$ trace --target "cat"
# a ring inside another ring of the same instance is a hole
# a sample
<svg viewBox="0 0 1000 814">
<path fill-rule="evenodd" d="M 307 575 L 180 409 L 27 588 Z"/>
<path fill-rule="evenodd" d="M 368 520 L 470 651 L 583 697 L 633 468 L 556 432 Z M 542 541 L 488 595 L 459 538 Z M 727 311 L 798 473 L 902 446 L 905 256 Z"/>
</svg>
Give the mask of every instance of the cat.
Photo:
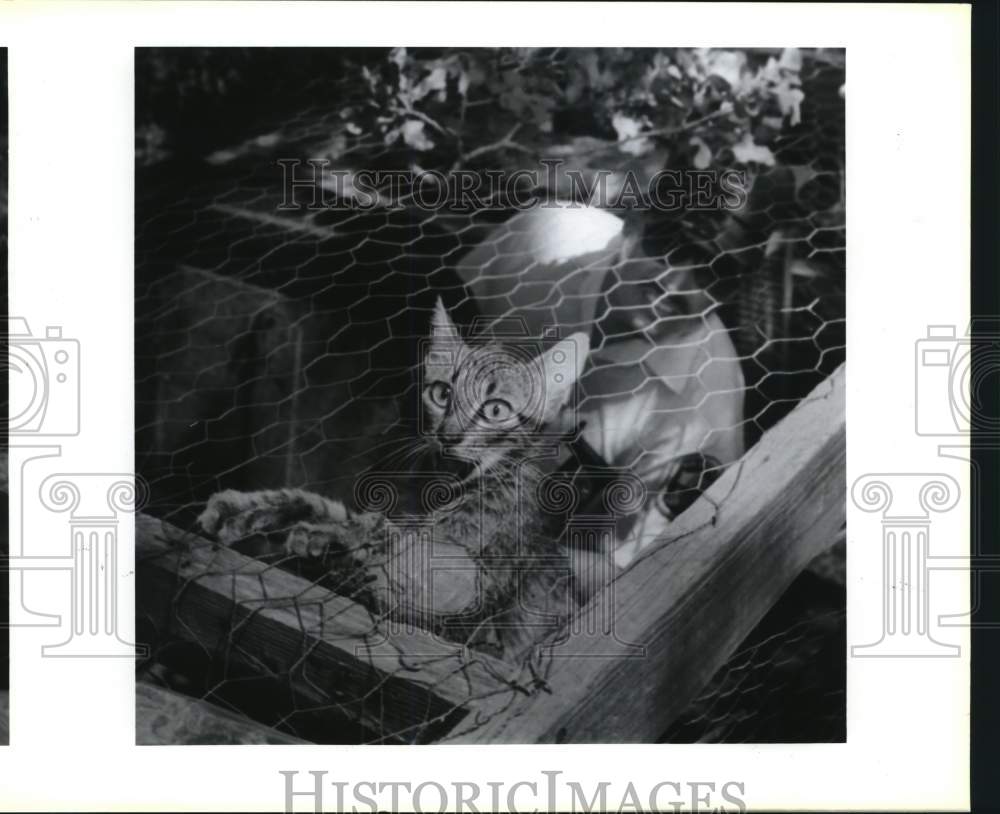
<svg viewBox="0 0 1000 814">
<path fill-rule="evenodd" d="M 319 558 L 342 582 L 342 589 L 379 615 L 416 624 L 454 642 L 482 649 L 511 662 L 529 660 L 541 639 L 562 625 L 575 603 L 569 560 L 561 542 L 545 531 L 537 494 L 542 472 L 530 459 L 549 438 L 544 430 L 557 424 L 584 366 L 589 347 L 589 336 L 578 332 L 537 355 L 491 341 L 465 342 L 439 297 L 432 314 L 422 379 L 422 431 L 426 440 L 442 457 L 462 463 L 468 471 L 451 503 L 412 521 L 390 518 L 376 511 L 355 512 L 339 501 L 300 489 L 216 493 L 197 519 L 202 529 L 226 545 L 255 534 L 283 533 L 285 550 L 296 557 Z M 431 572 L 412 563 L 427 563 L 430 550 L 438 566 Z"/>
</svg>

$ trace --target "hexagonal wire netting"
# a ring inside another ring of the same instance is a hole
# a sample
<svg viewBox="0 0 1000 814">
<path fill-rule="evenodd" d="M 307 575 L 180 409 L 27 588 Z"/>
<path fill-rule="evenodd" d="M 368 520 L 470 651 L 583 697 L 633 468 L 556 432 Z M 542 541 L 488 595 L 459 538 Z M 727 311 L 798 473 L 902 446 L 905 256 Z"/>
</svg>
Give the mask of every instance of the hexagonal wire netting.
<svg viewBox="0 0 1000 814">
<path fill-rule="evenodd" d="M 413 151 L 357 126 L 343 111 L 357 109 L 371 91 L 357 72 L 386 54 L 372 51 L 300 83 L 277 72 L 231 122 L 205 102 L 191 101 L 168 68 L 183 55 L 143 50 L 137 57 L 139 111 L 161 92 L 175 123 L 170 156 L 170 126 L 144 129 L 136 184 L 136 469 L 150 488 L 145 512 L 184 530 L 188 551 L 200 550 L 207 572 L 225 577 L 229 554 L 195 534 L 195 519 L 214 492 L 297 487 L 351 503 L 364 476 L 384 473 L 405 502 L 409 483 L 436 466 L 419 444 L 419 374 L 431 314 L 439 296 L 468 338 L 513 313 L 529 338 L 554 324 L 562 336 L 584 328 L 592 346 L 577 398 L 577 430 L 600 461 L 637 474 L 658 499 L 651 532 L 641 516 L 619 540 L 623 565 L 711 482 L 844 360 L 845 277 L 843 53 L 804 53 L 800 120 L 769 144 L 775 165 L 751 164 L 749 196 L 737 211 L 609 212 L 587 209 L 517 212 L 500 195 L 481 208 L 418 207 L 408 188 L 395 208 L 302 207 L 317 192 L 306 185 L 291 190 L 281 160 L 326 157 L 337 170 L 407 168 Z M 665 740 L 824 741 L 843 739 L 845 730 L 843 540 L 799 579 L 668 732 Z M 212 702 L 304 739 L 321 742 L 428 742 L 446 736 L 451 709 L 428 709 L 423 725 L 401 725 L 377 687 L 361 693 L 318 685 L 296 658 L 275 661 L 240 638 L 245 617 L 234 613 L 228 633 L 210 635 L 188 616 L 178 625 L 140 611 L 138 639 L 154 646 L 139 668 L 142 678 Z M 328 570 L 313 568 L 257 537 L 234 547 L 242 555 L 294 575 L 293 590 L 352 591 Z M 241 60 L 286 64 L 270 53 L 193 60 L 197 81 L 234 82 Z M 165 589 L 173 613 L 196 601 L 182 576 Z M 559 119 L 569 160 L 596 148 Z M 529 163 L 518 147 L 499 151 L 510 167 Z M 562 57 L 557 50 L 529 55 L 558 68 Z M 373 612 L 358 641 L 375 634 L 381 620 Z M 139 569 L 138 595 L 158 593 Z M 293 597 L 270 597 L 277 605 L 297 607 Z M 464 144 L 464 157 L 475 156 L 477 144 Z"/>
</svg>

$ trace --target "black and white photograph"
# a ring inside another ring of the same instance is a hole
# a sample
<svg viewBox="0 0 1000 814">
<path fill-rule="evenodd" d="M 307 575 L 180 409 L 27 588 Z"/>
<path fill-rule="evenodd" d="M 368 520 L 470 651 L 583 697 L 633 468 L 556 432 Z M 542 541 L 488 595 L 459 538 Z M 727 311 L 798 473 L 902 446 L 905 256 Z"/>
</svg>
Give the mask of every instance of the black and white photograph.
<svg viewBox="0 0 1000 814">
<path fill-rule="evenodd" d="M 840 4 L 227 0 L 120 3 L 43 0 L 0 4 L 0 275 L 4 309 L 0 667 L 0 811 L 516 812 L 985 811 L 995 809 L 998 542 L 990 510 L 1000 468 L 997 108 L 997 5 L 982 3 Z"/>
<path fill-rule="evenodd" d="M 141 744 L 729 743 L 843 743 L 847 736 L 845 384 L 846 320 L 845 48 L 782 47 L 544 48 L 137 48 L 135 52 L 135 463 L 142 504 L 136 518 L 136 743 Z"/>
</svg>

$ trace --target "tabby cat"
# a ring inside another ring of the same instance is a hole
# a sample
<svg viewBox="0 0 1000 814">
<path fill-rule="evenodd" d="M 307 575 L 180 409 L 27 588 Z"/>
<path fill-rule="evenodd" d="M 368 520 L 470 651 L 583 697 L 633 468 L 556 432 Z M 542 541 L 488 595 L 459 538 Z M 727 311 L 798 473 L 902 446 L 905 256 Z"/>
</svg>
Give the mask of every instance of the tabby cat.
<svg viewBox="0 0 1000 814">
<path fill-rule="evenodd" d="M 517 662 L 530 656 L 539 640 L 563 621 L 574 603 L 568 559 L 560 543 L 544 532 L 537 491 L 542 474 L 531 459 L 549 438 L 545 430 L 555 425 L 581 373 L 589 347 L 587 335 L 578 332 L 537 356 L 494 342 L 466 343 L 438 298 L 431 320 L 431 333 L 423 364 L 422 433 L 443 458 L 462 461 L 468 471 L 450 504 L 411 521 L 391 519 L 378 512 L 355 512 L 340 502 L 298 488 L 252 492 L 224 491 L 213 496 L 198 519 L 203 530 L 226 544 L 256 534 L 282 533 L 287 552 L 299 557 L 320 558 L 352 595 L 379 615 L 419 625 L 453 641 L 490 651 L 501 658 Z"/>
</svg>

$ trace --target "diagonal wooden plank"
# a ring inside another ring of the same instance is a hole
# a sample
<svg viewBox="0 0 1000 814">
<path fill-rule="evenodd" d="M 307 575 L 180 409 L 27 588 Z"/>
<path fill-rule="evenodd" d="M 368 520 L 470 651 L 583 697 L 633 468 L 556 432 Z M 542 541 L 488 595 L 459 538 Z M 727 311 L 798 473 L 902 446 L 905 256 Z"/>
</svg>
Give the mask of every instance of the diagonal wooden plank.
<svg viewBox="0 0 1000 814">
<path fill-rule="evenodd" d="M 768 433 L 670 528 L 667 537 L 627 569 L 583 610 L 577 620 L 578 629 L 596 628 L 597 635 L 571 634 L 563 644 L 550 651 L 542 668 L 550 692 L 519 699 L 501 713 L 482 704 L 472 704 L 475 727 L 459 725 L 454 740 L 467 743 L 526 742 L 654 742 L 716 672 L 810 560 L 830 544 L 845 521 L 846 506 L 844 369 L 843 365 Z M 601 621 L 611 615 L 614 637 L 601 633 Z"/>
<path fill-rule="evenodd" d="M 214 544 L 147 515 L 136 516 L 137 571 L 137 608 L 157 630 L 197 643 L 218 658 L 249 662 L 266 671 L 286 677 L 305 706 L 334 706 L 374 730 L 376 740 L 422 742 L 437 738 L 465 716 L 464 705 L 473 700 L 503 705 L 519 692 L 507 679 L 514 672 L 511 666 L 445 642 L 420 629 L 387 628 L 362 606 L 273 565 Z"/>
</svg>

